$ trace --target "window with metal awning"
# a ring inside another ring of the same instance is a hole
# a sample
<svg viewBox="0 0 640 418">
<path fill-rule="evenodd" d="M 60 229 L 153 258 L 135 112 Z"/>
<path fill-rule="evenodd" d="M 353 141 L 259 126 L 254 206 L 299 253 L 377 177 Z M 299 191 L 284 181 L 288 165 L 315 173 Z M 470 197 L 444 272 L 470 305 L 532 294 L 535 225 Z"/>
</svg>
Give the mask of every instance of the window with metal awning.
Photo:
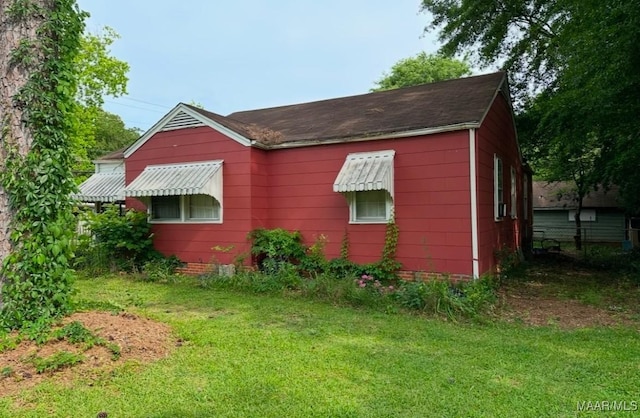
<svg viewBox="0 0 640 418">
<path fill-rule="evenodd" d="M 124 189 L 125 196 L 139 198 L 147 204 L 151 222 L 221 222 L 223 194 L 222 160 L 189 163 L 152 165 L 148 166 Z"/>
<path fill-rule="evenodd" d="M 390 220 L 393 210 L 394 184 L 394 150 L 379 151 L 348 154 L 344 163 L 334 182 L 333 188 L 334 192 L 344 193 L 349 203 L 351 223 L 382 223 Z"/>
</svg>

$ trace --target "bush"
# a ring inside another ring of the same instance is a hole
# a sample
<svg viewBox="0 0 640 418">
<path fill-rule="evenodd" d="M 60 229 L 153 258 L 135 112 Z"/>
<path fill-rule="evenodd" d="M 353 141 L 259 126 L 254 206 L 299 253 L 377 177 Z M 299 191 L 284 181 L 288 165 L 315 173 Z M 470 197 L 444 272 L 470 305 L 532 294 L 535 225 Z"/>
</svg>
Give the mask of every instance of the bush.
<svg viewBox="0 0 640 418">
<path fill-rule="evenodd" d="M 289 270 L 291 265 L 297 265 L 305 256 L 306 250 L 302 242 L 302 235 L 297 231 L 290 232 L 280 228 L 274 229 L 255 229 L 248 234 L 248 239 L 252 241 L 251 252 L 256 258 L 257 263 L 260 270 L 269 273 L 276 273 L 282 270 Z"/>
<path fill-rule="evenodd" d="M 79 237 L 78 258 L 75 267 L 99 270 L 121 270 L 130 271 L 139 269 L 148 261 L 162 257 L 153 247 L 151 226 L 148 222 L 146 213 L 130 210 L 121 216 L 117 207 L 110 207 L 104 212 L 99 214 L 89 213 L 87 223 L 92 233 L 92 237 Z"/>
</svg>

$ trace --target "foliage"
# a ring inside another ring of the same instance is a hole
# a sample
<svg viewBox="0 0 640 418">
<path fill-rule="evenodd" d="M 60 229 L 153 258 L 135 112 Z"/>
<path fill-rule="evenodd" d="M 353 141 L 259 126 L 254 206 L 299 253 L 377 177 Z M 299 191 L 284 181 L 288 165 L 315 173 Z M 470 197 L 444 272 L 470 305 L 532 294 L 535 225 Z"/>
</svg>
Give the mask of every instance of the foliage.
<svg viewBox="0 0 640 418">
<path fill-rule="evenodd" d="M 163 257 L 155 258 L 146 262 L 143 267 L 144 279 L 151 282 L 165 282 L 171 280 L 174 276 L 177 269 L 184 264 L 174 255 L 166 258 Z"/>
<path fill-rule="evenodd" d="M 76 78 L 74 63 L 78 53 L 85 14 L 78 11 L 74 0 L 59 0 L 47 7 L 24 1 L 13 1 L 7 12 L 26 25 L 36 22 L 42 22 L 37 30 L 36 39 L 29 47 L 16 50 L 11 58 L 16 71 L 22 71 L 29 75 L 27 82 L 14 97 L 14 104 L 23 108 L 23 126 L 33 137 L 26 156 L 21 153 L 17 144 L 18 138 L 10 138 L 4 129 L 1 134 L 7 158 L 0 177 L 2 188 L 7 193 L 12 212 L 11 235 L 12 253 L 4 259 L 1 274 L 3 278 L 2 297 L 3 308 L 0 312 L 0 327 L 19 328 L 30 322 L 58 317 L 68 312 L 72 275 L 69 264 L 73 256 L 72 248 L 73 226 L 71 194 L 75 189 L 70 170 L 73 160 L 70 150 L 70 135 L 72 131 L 76 88 Z"/>
<path fill-rule="evenodd" d="M 44 358 L 34 355 L 31 356 L 29 360 L 35 366 L 37 373 L 54 372 L 74 365 L 83 362 L 85 358 L 82 355 L 62 350 L 64 351 L 59 351 L 48 357 Z"/>
<path fill-rule="evenodd" d="M 411 310 L 417 310 L 434 314 L 442 314 L 449 318 L 464 317 L 477 318 L 486 313 L 489 308 L 493 306 L 496 299 L 495 281 L 489 276 L 466 282 L 454 283 L 446 277 L 423 281 L 402 282 L 394 295 L 400 305 Z"/>
<path fill-rule="evenodd" d="M 146 262 L 160 257 L 153 247 L 153 235 L 145 213 L 132 210 L 127 210 L 122 217 L 117 207 L 113 206 L 108 208 L 101 214 L 89 213 L 88 226 L 95 240 L 89 241 L 88 258 L 94 252 L 98 254 L 105 254 L 110 265 L 118 269 L 128 270 L 141 268 Z"/>
<path fill-rule="evenodd" d="M 516 102 L 526 121 L 522 143 L 527 157 L 531 158 L 534 171 L 545 171 L 554 177 L 561 177 L 566 167 L 571 171 L 561 180 L 569 180 L 586 167 L 585 176 L 579 175 L 578 191 L 595 187 L 598 183 L 619 185 L 623 202 L 630 213 L 640 212 L 640 173 L 637 169 L 637 162 L 640 157 L 640 131 L 637 118 L 640 108 L 637 93 L 640 89 L 640 74 L 637 70 L 640 58 L 640 3 L 627 0 L 603 1 L 591 0 L 516 0 L 508 2 L 452 0 L 423 0 L 423 8 L 434 16 L 429 29 L 438 30 L 444 55 L 467 51 L 472 52 L 481 67 L 497 63 L 510 72 L 512 83 L 518 98 Z M 581 164 L 592 159 L 593 165 Z"/>
<path fill-rule="evenodd" d="M 128 80 L 126 75 L 129 70 L 129 64 L 111 56 L 110 46 L 120 37 L 111 27 L 105 27 L 98 34 L 86 33 L 80 38 L 80 48 L 74 62 L 74 69 L 78 85 L 73 118 L 76 122 L 71 137 L 72 152 L 75 158 L 74 173 L 90 173 L 94 170 L 91 161 L 103 154 L 131 144 L 138 135 L 137 129 L 126 129 L 119 117 L 103 110 L 104 96 L 119 97 L 127 92 L 126 88 Z M 77 179 L 82 180 L 85 176 L 79 175 Z"/>
<path fill-rule="evenodd" d="M 97 109 L 95 120 L 95 145 L 87 149 L 87 156 L 90 160 L 94 160 L 110 152 L 127 147 L 133 143 L 140 135 L 140 130 L 136 128 L 127 128 L 121 118 L 117 115 L 105 111 L 101 109 Z"/>
<path fill-rule="evenodd" d="M 402 59 L 392 66 L 390 73 L 385 73 L 381 79 L 375 82 L 377 86 L 370 91 L 381 91 L 417 85 L 427 83 L 458 78 L 471 74 L 471 70 L 469 64 L 464 60 L 461 61 L 456 59 L 447 57 L 440 54 L 427 54 L 424 52 L 420 52 L 416 56 L 408 58 Z"/>
<path fill-rule="evenodd" d="M 252 241 L 251 252 L 256 258 L 257 263 L 261 270 L 267 272 L 275 273 L 283 269 L 288 269 L 290 264 L 298 263 L 305 255 L 305 249 L 302 243 L 302 236 L 299 231 L 290 232 L 280 228 L 274 229 L 255 229 L 248 234 L 248 239 Z"/>
</svg>

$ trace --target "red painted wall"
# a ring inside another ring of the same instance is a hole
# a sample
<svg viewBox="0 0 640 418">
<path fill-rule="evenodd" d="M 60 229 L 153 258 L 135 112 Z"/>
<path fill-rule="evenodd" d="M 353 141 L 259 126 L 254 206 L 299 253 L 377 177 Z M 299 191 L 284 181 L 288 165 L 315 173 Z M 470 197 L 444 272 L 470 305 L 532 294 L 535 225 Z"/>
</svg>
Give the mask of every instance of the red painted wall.
<svg viewBox="0 0 640 418">
<path fill-rule="evenodd" d="M 499 94 L 490 109 L 482 125 L 476 132 L 476 150 L 478 164 L 477 168 L 479 249 L 479 273 L 491 272 L 495 267 L 496 260 L 495 250 L 505 247 L 515 251 L 521 247 L 523 228 L 523 179 L 524 172 L 516 139 L 515 127 L 512 120 L 512 114 L 506 99 Z M 494 153 L 502 159 L 503 165 L 503 180 L 504 200 L 507 205 L 507 216 L 496 222 L 494 217 Z M 516 170 L 517 201 L 511 203 L 511 166 Z M 512 205 L 516 205 L 518 216 L 514 219 L 510 216 Z"/>
<path fill-rule="evenodd" d="M 394 162 L 396 221 L 400 230 L 397 255 L 405 270 L 446 272 L 460 274 L 471 274 L 471 248 L 468 133 L 464 131 L 409 138 L 348 143 L 298 148 L 273 150 L 268 152 L 269 170 L 269 226 L 301 231 L 309 244 L 323 234 L 327 240 L 326 252 L 328 257 L 338 257 L 340 250 L 340 244 L 346 230 L 350 245 L 350 258 L 357 262 L 372 262 L 379 259 L 384 245 L 385 224 L 349 224 L 349 212 L 347 200 L 342 194 L 333 192 L 333 183 L 348 154 L 354 152 L 366 152 L 391 149 L 396 151 Z"/>
<path fill-rule="evenodd" d="M 223 224 L 163 223 L 154 225 L 154 244 L 158 250 L 167 255 L 175 254 L 184 262 L 210 262 L 214 256 L 221 262 L 230 263 L 235 255 L 248 250 L 246 235 L 260 220 L 260 215 L 264 216 L 264 191 L 260 195 L 260 184 L 251 184 L 260 180 L 260 173 L 265 171 L 256 163 L 256 173 L 252 174 L 252 150 L 230 139 L 209 127 L 198 127 L 157 133 L 126 160 L 126 184 L 131 183 L 144 169 L 146 165 L 203 161 L 223 159 L 223 197 L 222 208 Z M 144 209 L 140 201 L 128 198 L 126 206 Z M 211 248 L 215 246 L 226 247 L 234 245 L 230 252 L 214 252 Z M 256 194 L 252 198 L 252 187 Z M 258 210 L 252 212 L 254 204 Z"/>
</svg>

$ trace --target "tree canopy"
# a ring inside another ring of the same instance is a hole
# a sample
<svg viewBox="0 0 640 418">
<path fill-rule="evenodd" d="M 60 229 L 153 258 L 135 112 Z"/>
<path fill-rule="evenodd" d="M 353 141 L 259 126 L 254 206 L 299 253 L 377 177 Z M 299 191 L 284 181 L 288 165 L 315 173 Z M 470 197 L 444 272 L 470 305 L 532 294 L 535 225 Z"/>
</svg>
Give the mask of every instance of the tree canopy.
<svg viewBox="0 0 640 418">
<path fill-rule="evenodd" d="M 521 143 L 536 172 L 549 180 L 578 178 L 588 189 L 603 184 L 617 184 L 627 210 L 633 213 L 640 213 L 640 143 L 639 139 L 640 127 L 640 70 L 640 3 L 632 0 L 423 0 L 423 8 L 432 14 L 433 19 L 427 30 L 438 30 L 443 54 L 470 53 L 473 60 L 479 66 L 499 65 L 508 71 L 516 97 Z"/>
<path fill-rule="evenodd" d="M 78 86 L 76 96 L 77 104 L 73 116 L 74 122 L 74 131 L 71 136 L 72 150 L 75 160 L 73 170 L 78 181 L 83 179 L 94 170 L 91 160 L 103 153 L 114 150 L 131 143 L 137 134 L 137 129 L 127 130 L 118 116 L 110 114 L 101 109 L 104 103 L 104 96 L 118 97 L 127 93 L 126 89 L 128 80 L 127 75 L 129 65 L 111 55 L 110 46 L 120 37 L 113 29 L 106 27 L 98 34 L 85 33 L 81 38 L 80 49 L 74 63 Z M 117 138 L 116 134 L 123 134 L 122 138 Z"/>
<path fill-rule="evenodd" d="M 421 52 L 415 56 L 403 59 L 392 66 L 390 73 L 385 73 L 381 79 L 375 82 L 377 86 L 370 91 L 380 91 L 416 85 L 438 81 L 457 78 L 472 74 L 468 62 L 446 57 L 438 54 L 428 54 Z"/>
</svg>

